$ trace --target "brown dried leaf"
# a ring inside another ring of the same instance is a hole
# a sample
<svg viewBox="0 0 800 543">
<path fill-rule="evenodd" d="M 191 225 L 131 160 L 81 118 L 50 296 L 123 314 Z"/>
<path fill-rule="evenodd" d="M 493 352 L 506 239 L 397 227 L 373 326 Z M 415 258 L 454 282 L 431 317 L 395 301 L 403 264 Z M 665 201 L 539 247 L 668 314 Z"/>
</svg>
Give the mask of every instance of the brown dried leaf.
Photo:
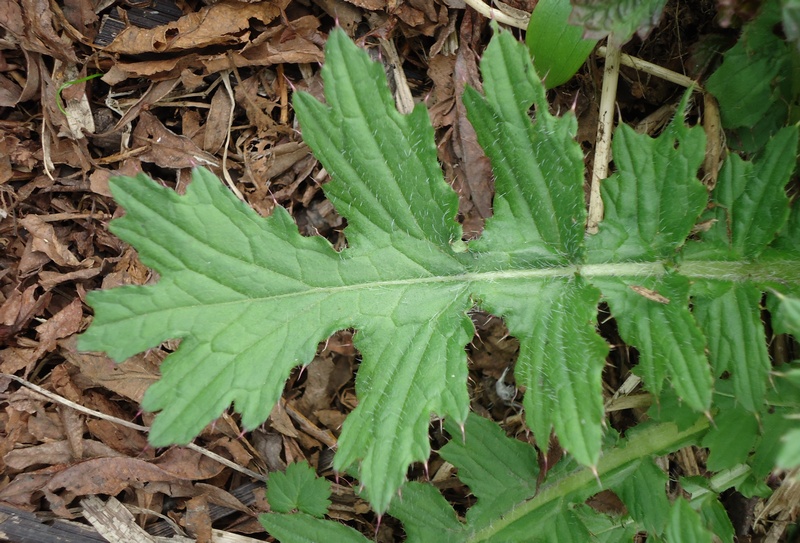
<svg viewBox="0 0 800 543">
<path fill-rule="evenodd" d="M 267 24 L 280 15 L 278 7 L 269 2 L 249 3 L 224 0 L 195 12 L 187 14 L 176 21 L 150 29 L 130 26 L 120 32 L 116 37 L 104 50 L 108 52 L 121 53 L 129 55 L 148 53 L 173 53 L 191 49 L 222 45 L 228 46 L 248 42 L 250 37 L 251 19 Z"/>
<path fill-rule="evenodd" d="M 224 85 L 220 85 L 212 98 L 204 132 L 203 149 L 208 152 L 214 154 L 218 153 L 225 142 L 230 129 L 230 122 L 232 118 L 232 104 L 230 95 Z M 227 74 L 223 74 L 222 77 L 227 77 Z"/>
<path fill-rule="evenodd" d="M 0 308 L 0 343 L 8 339 L 11 335 L 3 335 L 3 330 L 13 329 L 14 333 L 26 325 L 33 317 L 37 315 L 49 304 L 52 294 L 46 291 L 39 299 L 35 298 L 35 293 L 38 288 L 38 285 L 31 285 L 22 292 L 14 289 Z"/>
<path fill-rule="evenodd" d="M 22 93 L 22 88 L 13 81 L 2 75 L 0 75 L 0 107 L 12 107 L 16 105 L 19 100 Z M 10 174 L 4 178 L 0 178 L 0 184 L 10 179 Z M 9 162 L 9 169 L 10 167 L 10 160 Z"/>
<path fill-rule="evenodd" d="M 29 471 L 25 473 L 24 477 L 16 477 L 4 488 L 0 490 L 0 501 L 16 506 L 28 511 L 34 511 L 40 508 L 34 504 L 34 495 L 41 496 L 40 492 L 53 477 L 54 475 L 63 470 L 63 465 L 50 466 L 41 470 L 35 471 Z M 37 501 L 41 498 L 37 497 Z"/>
<path fill-rule="evenodd" d="M 55 350 L 57 340 L 77 333 L 81 327 L 83 313 L 81 299 L 75 298 L 72 302 L 59 311 L 44 323 L 36 327 L 40 344 L 39 349 L 42 354 Z"/>
<path fill-rule="evenodd" d="M 190 168 L 198 165 L 213 166 L 218 166 L 219 162 L 216 158 L 198 147 L 188 138 L 180 136 L 169 130 L 152 114 L 146 111 L 142 111 L 137 125 L 133 133 L 133 138 L 137 146 L 144 145 L 149 145 L 150 149 L 138 157 L 141 161 L 154 163 L 161 167 L 172 169 L 179 168 Z"/>
<path fill-rule="evenodd" d="M 37 361 L 36 349 L 28 347 L 11 347 L 0 351 L 0 371 L 6 373 L 13 374 L 25 368 L 26 375 Z"/>
<path fill-rule="evenodd" d="M 67 361 L 80 369 L 80 374 L 94 384 L 101 386 L 135 402 L 140 403 L 147 388 L 159 379 L 158 364 L 163 357 L 159 355 L 160 351 L 155 350 L 135 356 L 120 364 L 115 363 L 109 358 L 102 354 L 82 352 L 77 350 L 77 338 L 73 336 L 58 343 L 59 347 L 59 352 Z"/>
<path fill-rule="evenodd" d="M 142 460 L 115 456 L 117 457 L 96 458 L 80 462 L 65 469 L 53 477 L 43 489 L 54 512 L 65 517 L 72 516 L 65 506 L 76 497 L 95 494 L 104 494 L 115 495 L 130 487 L 138 488 L 147 483 L 160 481 L 162 482 L 173 481 L 179 478 L 155 465 Z"/>
<path fill-rule="evenodd" d="M 363 9 L 370 11 L 384 10 L 388 8 L 387 0 L 346 0 L 351 4 Z"/>
<path fill-rule="evenodd" d="M 84 431 L 84 423 L 83 418 L 79 415 L 77 411 L 67 407 L 60 407 L 58 410 L 64 427 L 67 440 L 70 448 L 73 459 L 83 459 L 85 450 L 83 437 Z"/>
<path fill-rule="evenodd" d="M 66 273 L 51 271 L 41 271 L 39 274 L 40 285 L 48 291 L 60 284 L 67 282 L 79 282 L 94 277 L 103 271 L 100 267 L 81 269 Z"/>
<path fill-rule="evenodd" d="M 192 481 L 209 479 L 215 477 L 223 470 L 223 466 L 217 462 L 195 451 L 184 448 L 176 447 L 168 450 L 154 461 L 152 465 L 157 467 L 167 473 L 171 474 L 175 479 L 188 480 Z"/>
<path fill-rule="evenodd" d="M 68 22 L 84 36 L 89 40 L 93 40 L 96 33 L 96 24 L 99 19 L 94 9 L 93 3 L 88 0 L 64 0 L 62 12 Z"/>
<path fill-rule="evenodd" d="M 48 442 L 62 441 L 66 438 L 63 426 L 59 418 L 58 414 L 52 411 L 46 411 L 40 408 L 35 414 L 28 419 L 27 430 L 40 442 Z"/>
<path fill-rule="evenodd" d="M 196 489 L 206 496 L 208 502 L 244 513 L 252 515 L 252 511 L 243 503 L 232 494 L 217 486 L 199 482 L 194 485 Z"/>
<path fill-rule="evenodd" d="M 51 10 L 47 0 L 8 0 L 0 4 L 0 21 L 3 21 L 3 26 L 15 37 L 22 50 L 37 52 L 68 62 L 77 62 L 73 47 L 68 46 L 69 40 L 64 39 L 56 33 Z"/>
<path fill-rule="evenodd" d="M 53 466 L 59 464 L 65 464 L 77 460 L 73 452 L 73 448 L 68 440 L 64 440 L 28 447 L 15 449 L 5 455 L 4 460 L 11 469 L 22 470 L 36 465 Z M 101 458 L 105 460 L 111 460 L 107 457 L 124 457 L 109 447 L 95 440 L 82 440 L 83 454 L 85 458 Z"/>
<path fill-rule="evenodd" d="M 197 543 L 211 543 L 212 539 L 212 523 L 208 507 L 208 503 L 204 495 L 200 495 L 192 498 L 186 502 L 186 507 L 184 519 L 184 524 L 188 532 L 191 536 L 196 538 Z"/>
<path fill-rule="evenodd" d="M 37 215 L 27 215 L 18 222 L 32 235 L 32 250 L 46 254 L 50 259 L 58 265 L 76 267 L 80 266 L 80 262 L 58 238 L 52 225 L 44 221 Z"/>
<path fill-rule="evenodd" d="M 178 77 L 169 79 L 153 83 L 143 95 L 138 99 L 134 105 L 129 108 L 116 124 L 113 130 L 115 131 L 120 129 L 137 118 L 141 114 L 142 110 L 146 110 L 167 96 L 176 86 L 180 80 Z"/>
<path fill-rule="evenodd" d="M 484 220 L 492 215 L 493 178 L 489 161 L 477 141 L 477 135 L 467 117 L 466 110 L 461 100 L 456 100 L 453 146 L 460 167 L 455 168 L 459 192 L 462 197 L 471 201 L 473 205 L 472 213 L 465 215 L 465 231 L 477 234 Z M 481 40 L 482 30 L 485 25 L 481 16 L 472 24 L 472 17 L 468 11 L 462 24 L 460 42 L 454 70 L 456 96 L 461 96 L 467 85 L 480 90 L 481 86 L 478 70 L 478 57 L 474 49 Z"/>
<path fill-rule="evenodd" d="M 283 435 L 296 438 L 298 437 L 298 433 L 293 424 L 290 417 L 282 406 L 280 402 L 273 407 L 268 420 L 273 429 L 274 429 Z"/>
<path fill-rule="evenodd" d="M 142 456 L 147 457 L 150 455 L 142 454 L 149 450 L 146 437 L 141 433 L 129 428 L 118 425 L 109 421 L 99 419 L 90 419 L 86 421 L 87 427 L 91 435 L 99 441 L 120 453 L 127 456 Z"/>
<path fill-rule="evenodd" d="M 146 78 L 154 82 L 159 82 L 178 78 L 184 70 L 195 67 L 198 63 L 199 55 L 193 53 L 183 55 L 176 58 L 156 59 L 144 61 L 130 62 L 118 61 L 101 79 L 106 83 L 113 86 L 129 78 L 139 77 Z"/>
<path fill-rule="evenodd" d="M 343 385 L 349 381 L 352 375 L 349 366 L 346 361 L 340 360 L 338 364 L 328 357 L 316 357 L 312 363 L 307 367 L 307 378 L 303 395 L 295 404 L 298 409 L 307 416 L 318 410 L 330 407 L 337 392 Z"/>
<path fill-rule="evenodd" d="M 235 67 L 258 66 L 265 66 L 284 63 L 289 64 L 316 63 L 322 63 L 324 58 L 322 47 L 325 38 L 317 29 L 320 21 L 315 17 L 308 16 L 292 21 L 292 27 L 295 32 L 285 34 L 281 32 L 266 32 L 253 41 L 252 45 L 240 52 L 235 52 L 228 55 L 219 55 L 212 57 L 202 57 L 200 60 L 208 73 L 213 73 L 223 70 L 230 69 L 232 63 Z"/>
</svg>

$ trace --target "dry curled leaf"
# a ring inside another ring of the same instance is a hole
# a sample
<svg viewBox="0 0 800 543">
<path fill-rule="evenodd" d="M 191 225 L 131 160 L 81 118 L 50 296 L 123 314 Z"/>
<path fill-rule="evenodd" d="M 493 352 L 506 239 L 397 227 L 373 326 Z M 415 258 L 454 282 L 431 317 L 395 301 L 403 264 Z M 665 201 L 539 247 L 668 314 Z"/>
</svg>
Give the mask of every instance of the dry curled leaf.
<svg viewBox="0 0 800 543">
<path fill-rule="evenodd" d="M 250 37 L 250 27 L 254 20 L 266 25 L 280 14 L 279 8 L 269 2 L 261 2 L 253 4 L 233 1 L 223 1 L 203 8 L 197 12 L 187 14 L 176 21 L 150 29 L 129 26 L 118 34 L 114 40 L 106 47 L 104 51 L 131 55 L 149 53 L 171 53 L 212 46 L 228 46 L 248 42 Z"/>
</svg>

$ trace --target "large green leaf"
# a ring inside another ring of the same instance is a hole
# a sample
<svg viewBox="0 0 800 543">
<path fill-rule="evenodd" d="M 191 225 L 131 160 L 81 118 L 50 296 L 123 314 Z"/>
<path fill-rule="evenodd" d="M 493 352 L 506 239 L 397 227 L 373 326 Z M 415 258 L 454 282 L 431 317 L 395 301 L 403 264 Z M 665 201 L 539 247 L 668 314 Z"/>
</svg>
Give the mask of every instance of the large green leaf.
<svg viewBox="0 0 800 543">
<path fill-rule="evenodd" d="M 481 238 L 465 245 L 456 220 L 457 196 L 442 178 L 429 119 L 420 105 L 408 117 L 397 113 L 381 70 L 338 29 L 329 37 L 323 71 L 327 106 L 302 93 L 294 98 L 304 137 L 334 180 L 323 189 L 347 222 L 347 248 L 337 253 L 322 237 L 302 237 L 288 213 L 280 207 L 266 220 L 238 200 L 210 173 L 198 168 L 183 197 L 143 176 L 112 180 L 112 192 L 127 214 L 111 223 L 112 232 L 136 247 L 143 262 L 161 274 L 157 285 L 124 287 L 88 295 L 97 316 L 79 344 L 82 349 L 104 351 L 119 361 L 175 337 L 181 346 L 162 363 L 163 378 L 148 390 L 142 407 L 158 413 L 149 436 L 154 445 L 188 442 L 232 403 L 248 429 L 266 420 L 292 368 L 310 362 L 319 343 L 341 328 L 356 328 L 355 345 L 363 355 L 356 381 L 358 405 L 345 421 L 335 459 L 336 470 L 356 472 L 375 510 L 384 513 L 404 481 L 409 464 L 429 457 L 428 425 L 433 412 L 463 426 L 468 414 L 466 346 L 474 334 L 468 312 L 475 304 L 502 317 L 521 344 L 516 376 L 525 393 L 526 420 L 542 448 L 549 442 L 551 428 L 576 461 L 602 469 L 602 373 L 608 348 L 596 331 L 596 305 L 603 296 L 617 319 L 622 337 L 640 352 L 639 372 L 650 389 L 659 392 L 666 377 L 689 406 L 706 411 L 711 398 L 711 370 L 703 352 L 706 341 L 689 308 L 689 284 L 716 279 L 784 294 L 800 291 L 800 255 L 788 247 L 796 230 L 785 226 L 785 211 L 753 235 L 733 238 L 739 252 L 728 252 L 729 241 L 711 233 L 688 258 L 682 258 L 685 240 L 703 204 L 695 170 L 702 142 L 701 132 L 685 127 L 681 114 L 657 141 L 622 130 L 617 148 L 620 174 L 607 181 L 608 218 L 587 254 L 584 244 L 583 152 L 573 139 L 577 124 L 573 115 L 552 117 L 525 46 L 504 32 L 494 38 L 482 58 L 485 96 L 467 90 L 465 104 L 496 174 L 494 212 Z M 733 166 L 729 178 L 735 187 L 751 168 L 761 177 L 788 175 L 792 168 L 772 155 L 794 149 L 788 131 L 756 165 Z M 777 190 L 759 181 L 742 193 L 770 195 L 769 202 L 786 206 Z M 735 221 L 750 221 L 751 207 L 732 199 Z M 526 528 L 509 516 L 507 530 Z M 443 513 L 441 526 L 453 519 Z"/>
<path fill-rule="evenodd" d="M 163 274 L 158 285 L 92 293 L 89 299 L 97 314 L 94 326 L 81 340 L 82 349 L 103 350 L 119 361 L 169 338 L 182 337 L 181 347 L 162 365 L 163 379 L 149 389 L 142 405 L 147 410 L 160 411 L 149 436 L 154 445 L 188 442 L 233 402 L 246 428 L 254 428 L 267 418 L 292 367 L 311 361 L 318 344 L 340 328 L 357 327 L 355 343 L 364 356 L 357 378 L 358 406 L 345 423 L 334 465 L 342 472 L 360 459 L 360 476 L 376 509 L 384 511 L 397 488 L 403 483 L 408 464 L 428 458 L 427 427 L 431 412 L 463 421 L 468 411 L 466 345 L 474 331 L 466 312 L 471 305 L 463 266 L 449 244 L 461 238 L 455 193 L 442 181 L 429 122 L 424 108 L 407 117 L 397 114 L 378 68 L 339 31 L 332 34 L 327 49 L 330 61 L 323 70 L 330 108 L 301 95 L 296 108 L 309 140 L 335 180 L 325 190 L 347 219 L 350 248 L 338 254 L 324 238 L 302 238 L 287 212 L 280 207 L 266 220 L 235 199 L 209 172 L 197 169 L 184 197 L 141 177 L 113 180 L 112 193 L 128 214 L 112 224 L 112 231 L 138 248 L 142 261 Z M 340 153 L 342 149 L 358 149 L 358 153 Z"/>
</svg>

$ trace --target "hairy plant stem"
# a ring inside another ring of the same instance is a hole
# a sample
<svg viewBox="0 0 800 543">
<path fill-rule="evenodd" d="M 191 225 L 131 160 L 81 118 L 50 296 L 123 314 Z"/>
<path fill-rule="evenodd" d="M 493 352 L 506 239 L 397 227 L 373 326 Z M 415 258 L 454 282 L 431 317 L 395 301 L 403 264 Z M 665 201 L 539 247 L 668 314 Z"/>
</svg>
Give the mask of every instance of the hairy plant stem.
<svg viewBox="0 0 800 543">
<path fill-rule="evenodd" d="M 661 454 L 665 451 L 676 450 L 694 441 L 709 428 L 710 422 L 706 417 L 700 417 L 692 426 L 682 431 L 673 423 L 654 424 L 637 432 L 629 439 L 624 447 L 616 447 L 601 458 L 594 470 L 590 468 L 582 468 L 552 484 L 541 489 L 535 497 L 523 503 L 496 520 L 490 525 L 472 534 L 465 539 L 465 543 L 475 543 L 489 540 L 524 517 L 559 501 L 592 485 L 594 480 L 602 483 L 603 478 L 638 460 Z M 598 492 L 604 489 L 599 485 Z"/>
</svg>

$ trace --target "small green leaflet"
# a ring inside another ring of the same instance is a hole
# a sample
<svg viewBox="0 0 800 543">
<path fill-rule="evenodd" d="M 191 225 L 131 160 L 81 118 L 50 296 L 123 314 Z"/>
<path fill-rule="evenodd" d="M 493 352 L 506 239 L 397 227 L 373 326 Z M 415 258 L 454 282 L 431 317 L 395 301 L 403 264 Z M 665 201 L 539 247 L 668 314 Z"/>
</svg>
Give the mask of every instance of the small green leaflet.
<svg viewBox="0 0 800 543">
<path fill-rule="evenodd" d="M 267 491 L 267 499 L 272 511 L 283 513 L 298 511 L 317 517 L 322 517 L 327 513 L 330 502 L 331 485 L 327 480 L 317 477 L 315 472 L 306 462 L 289 464 L 284 472 L 275 472 L 270 475 Z"/>
<path fill-rule="evenodd" d="M 695 170 L 703 133 L 685 126 L 681 113 L 657 140 L 622 130 L 614 151 L 621 172 L 606 182 L 608 220 L 588 243 L 584 235 L 583 152 L 574 140 L 577 124 L 573 115 L 551 116 L 544 92 L 525 46 L 503 31 L 493 38 L 483 57 L 484 95 L 468 89 L 463 100 L 496 175 L 494 212 L 481 237 L 465 246 L 456 218 L 458 197 L 445 182 L 437 159 L 433 128 L 422 104 L 408 116 L 397 113 L 383 71 L 337 29 L 329 37 L 323 74 L 327 105 L 301 92 L 294 99 L 304 138 L 332 177 L 324 192 L 347 222 L 348 247 L 338 253 L 323 237 L 302 237 L 287 211 L 279 207 L 266 220 L 235 198 L 209 171 L 197 169 L 183 197 L 143 176 L 112 179 L 110 189 L 127 214 L 111 223 L 112 232 L 138 249 L 141 261 L 161 274 L 157 285 L 121 287 L 87 296 L 96 318 L 78 344 L 82 350 L 105 351 L 118 362 L 172 338 L 181 339 L 180 348 L 162 363 L 162 379 L 147 390 L 142 408 L 158 413 L 149 437 L 155 446 L 188 442 L 232 404 L 248 430 L 267 419 L 293 367 L 311 362 L 318 344 L 340 329 L 355 328 L 354 343 L 363 356 L 355 382 L 359 405 L 345 420 L 334 464 L 337 471 L 355 470 L 374 509 L 384 513 L 404 481 L 409 464 L 429 458 L 428 427 L 432 413 L 463 426 L 469 411 L 465 346 L 475 333 L 468 312 L 474 305 L 500 316 L 520 342 L 516 379 L 525 388 L 525 418 L 538 443 L 548 443 L 553 428 L 561 443 L 580 464 L 599 466 L 603 434 L 602 372 L 609 347 L 596 331 L 597 303 L 605 299 L 620 324 L 621 337 L 641 353 L 640 372 L 653 392 L 670 382 L 684 402 L 696 410 L 710 409 L 712 372 L 704 353 L 705 335 L 719 327 L 712 314 L 699 326 L 688 305 L 693 290 L 712 280 L 768 292 L 789 316 L 800 287 L 800 255 L 786 248 L 797 229 L 776 220 L 743 241 L 710 239 L 692 243 L 697 250 L 685 255 L 685 239 L 705 205 Z M 769 154 L 770 175 L 756 163 L 732 166 L 731 183 L 739 172 L 760 172 L 758 190 L 775 210 L 794 164 L 797 129 L 789 129 L 774 146 L 788 152 Z M 756 202 L 735 198 L 730 231 L 741 231 L 738 221 L 751 220 Z M 762 394 L 750 381 L 766 377 L 755 371 L 742 380 L 743 389 Z M 752 291 L 744 290 L 723 304 L 752 299 Z M 709 287 L 701 292 L 711 304 L 716 290 Z M 732 244 L 742 250 L 719 254 Z"/>
</svg>

